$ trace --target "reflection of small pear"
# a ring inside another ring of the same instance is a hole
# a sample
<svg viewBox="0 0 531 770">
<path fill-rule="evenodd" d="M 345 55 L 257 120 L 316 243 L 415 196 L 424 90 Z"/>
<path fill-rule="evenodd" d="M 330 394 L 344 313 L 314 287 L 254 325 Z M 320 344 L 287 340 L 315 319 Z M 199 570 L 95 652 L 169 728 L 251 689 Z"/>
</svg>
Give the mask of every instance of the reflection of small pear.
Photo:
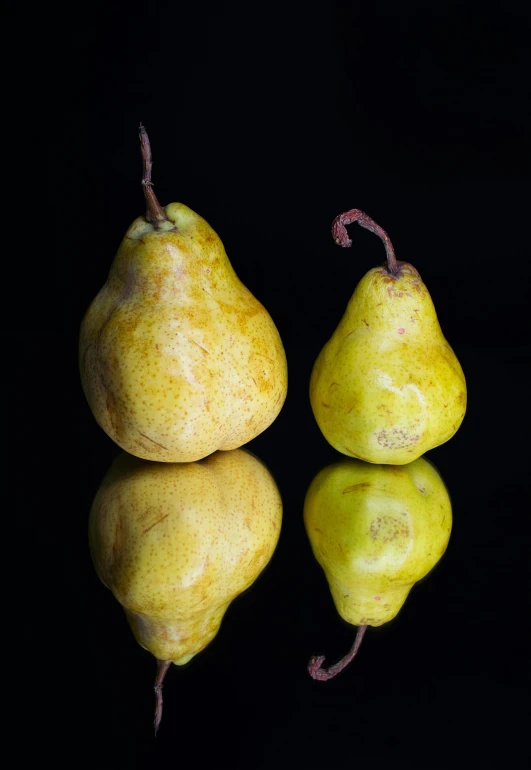
<svg viewBox="0 0 531 770">
<path fill-rule="evenodd" d="M 147 216 L 137 218 L 127 231 L 112 264 L 107 281 L 89 307 L 81 325 L 79 351 L 81 381 L 88 403 L 99 425 L 123 450 L 146 459 L 167 462 L 188 462 L 198 460 L 219 449 L 228 450 L 242 446 L 264 431 L 278 416 L 288 391 L 286 359 L 280 336 L 268 312 L 239 279 L 231 265 L 219 236 L 202 217 L 180 202 L 160 207 L 150 182 L 151 159 L 146 132 L 140 128 L 145 167 L 143 184 L 148 204 Z"/>
<path fill-rule="evenodd" d="M 466 383 L 460 364 L 442 332 L 431 297 L 417 270 L 410 264 L 397 261 L 388 235 L 363 212 L 353 209 L 334 221 L 333 234 L 338 245 L 350 246 L 351 242 L 346 233 L 345 225 L 355 221 L 383 238 L 388 258 L 387 265 L 372 269 L 360 281 L 337 328 L 315 362 L 310 381 L 310 398 L 314 416 L 324 436 L 334 448 L 343 453 L 372 463 L 406 464 L 453 437 L 463 420 L 466 407 Z"/>
<path fill-rule="evenodd" d="M 314 679 L 327 680 L 339 673 L 355 655 L 367 626 L 380 626 L 395 617 L 404 603 L 411 588 L 433 568 L 446 550 L 452 526 L 451 502 L 442 478 L 432 464 L 422 457 L 407 465 L 399 466 L 368 464 L 358 460 L 344 459 L 321 470 L 309 485 L 304 506 L 304 522 L 315 558 L 324 569 L 336 608 L 344 620 L 359 627 L 355 643 L 349 654 L 339 663 L 328 669 L 321 669 L 324 657 L 312 658 L 309 665 L 310 673 Z"/>
<path fill-rule="evenodd" d="M 232 600 L 251 585 L 270 560 L 280 533 L 282 504 L 278 489 L 270 473 L 258 459 L 244 449 L 214 453 L 204 460 L 193 463 L 159 463 L 141 460 L 123 452 L 114 462 L 95 496 L 89 519 L 89 539 L 92 558 L 98 575 L 124 608 L 128 621 L 139 644 L 153 654 L 159 663 L 155 689 L 157 695 L 156 730 L 162 713 L 162 680 L 171 662 L 181 666 L 206 647 L 217 633 L 224 615 Z"/>
</svg>

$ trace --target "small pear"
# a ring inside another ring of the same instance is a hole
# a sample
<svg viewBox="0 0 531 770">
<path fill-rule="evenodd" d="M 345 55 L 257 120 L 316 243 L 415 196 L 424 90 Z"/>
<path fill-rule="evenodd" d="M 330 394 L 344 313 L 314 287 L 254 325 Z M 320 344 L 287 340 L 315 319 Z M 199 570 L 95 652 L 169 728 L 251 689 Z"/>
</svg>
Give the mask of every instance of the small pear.
<svg viewBox="0 0 531 770">
<path fill-rule="evenodd" d="M 122 449 L 141 458 L 166 462 L 191 462 L 219 450 L 239 448 L 262 432 L 274 421 L 281 409 L 287 393 L 287 363 L 280 336 L 268 312 L 239 280 L 230 263 L 220 239 L 206 221 L 182 203 L 171 203 L 163 209 L 155 196 L 151 181 L 151 152 L 145 128 L 141 127 L 140 134 L 144 165 L 143 185 L 148 207 L 146 217 L 138 217 L 128 229 L 111 266 L 108 279 L 88 309 L 81 325 L 79 351 L 81 382 L 90 407 L 99 425 Z"/>
<path fill-rule="evenodd" d="M 223 617 L 233 599 L 251 586 L 273 555 L 281 529 L 282 503 L 276 483 L 263 463 L 245 449 L 215 453 L 202 461 L 177 464 L 145 461 L 122 452 L 112 464 L 95 497 L 89 517 L 89 540 L 92 559 L 98 576 L 124 608 L 128 622 L 139 644 L 153 654 L 157 660 L 155 732 L 159 725 L 162 712 L 162 681 L 171 661 L 181 667 L 206 647 L 218 632 Z"/>
<path fill-rule="evenodd" d="M 402 465 L 411 462 L 429 450 L 447 441 L 456 433 L 465 415 L 467 395 L 464 375 L 458 360 L 442 333 L 431 297 L 417 270 L 409 263 L 397 261 L 388 235 L 363 212 L 355 209 L 335 218 L 332 235 L 339 246 L 351 246 L 344 226 L 355 221 L 381 237 L 386 247 L 387 264 L 370 270 L 359 283 L 336 330 L 316 360 L 310 380 L 310 399 L 315 419 L 328 442 L 341 453 L 373 463 Z"/>
<path fill-rule="evenodd" d="M 430 572 L 444 554 L 449 540 L 452 524 L 451 502 L 443 480 L 432 464 L 422 457 L 405 466 L 375 465 L 352 459 L 344 459 L 327 467 L 318 473 L 309 486 L 304 505 L 304 523 L 315 558 L 324 570 L 337 611 L 345 621 L 359 627 L 355 642 L 350 652 L 338 663 L 328 669 L 321 668 L 325 656 L 311 658 L 308 669 L 313 679 L 328 680 L 340 672 L 356 655 L 367 626 L 381 626 L 395 617 L 403 605 L 413 585 Z"/>
</svg>

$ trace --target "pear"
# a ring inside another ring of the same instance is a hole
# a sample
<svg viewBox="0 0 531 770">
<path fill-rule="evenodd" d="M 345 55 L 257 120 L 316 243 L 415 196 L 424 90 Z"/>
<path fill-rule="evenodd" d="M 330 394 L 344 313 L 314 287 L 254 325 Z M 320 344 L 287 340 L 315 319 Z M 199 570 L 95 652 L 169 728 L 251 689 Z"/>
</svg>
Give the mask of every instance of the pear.
<svg viewBox="0 0 531 770">
<path fill-rule="evenodd" d="M 89 540 L 92 559 L 98 576 L 124 608 L 127 619 L 137 641 L 157 658 L 155 732 L 162 716 L 162 681 L 170 663 L 183 666 L 208 645 L 218 632 L 223 617 L 233 599 L 250 587 L 271 559 L 279 537 L 282 517 L 282 501 L 275 481 L 263 463 L 245 449 L 213 453 L 204 460 L 191 463 L 155 463 L 121 453 L 113 463 L 96 494 L 89 516 Z"/>
<path fill-rule="evenodd" d="M 79 351 L 81 381 L 88 403 L 99 425 L 123 449 L 139 458 L 167 462 L 192 462 L 217 451 L 238 448 L 265 430 L 278 417 L 287 393 L 287 363 L 280 336 L 268 312 L 236 276 L 218 235 L 203 218 L 182 203 L 171 203 L 163 210 L 154 194 L 151 179 L 151 153 L 146 131 L 141 125 L 140 134 L 144 166 L 143 184 L 148 208 L 146 217 L 139 217 L 129 227 L 113 261 L 107 281 L 90 306 L 81 324 Z"/>
<path fill-rule="evenodd" d="M 397 261 L 388 234 L 363 212 L 355 209 L 335 218 L 332 235 L 339 246 L 351 246 L 344 225 L 356 222 L 381 237 L 386 247 L 387 264 L 370 270 L 359 283 L 336 330 L 317 358 L 310 379 L 310 401 L 315 418 L 325 438 L 339 452 L 372 463 L 401 465 L 413 461 L 429 450 L 449 440 L 457 431 L 465 415 L 467 394 L 464 374 L 455 354 L 443 335 L 431 297 L 417 270 L 409 263 Z"/>
<path fill-rule="evenodd" d="M 328 669 L 322 668 L 324 655 L 310 659 L 308 670 L 314 679 L 327 680 L 339 673 L 356 655 L 367 626 L 380 626 L 390 621 L 398 614 L 414 584 L 427 575 L 446 551 L 452 525 L 452 512 L 450 498 L 442 478 L 433 465 L 424 458 L 420 458 L 405 466 L 368 464 L 358 460 L 346 458 L 319 471 L 309 486 L 304 503 L 304 523 L 314 556 L 324 570 L 337 611 L 345 621 L 359 627 L 352 650 L 339 662 Z"/>
</svg>

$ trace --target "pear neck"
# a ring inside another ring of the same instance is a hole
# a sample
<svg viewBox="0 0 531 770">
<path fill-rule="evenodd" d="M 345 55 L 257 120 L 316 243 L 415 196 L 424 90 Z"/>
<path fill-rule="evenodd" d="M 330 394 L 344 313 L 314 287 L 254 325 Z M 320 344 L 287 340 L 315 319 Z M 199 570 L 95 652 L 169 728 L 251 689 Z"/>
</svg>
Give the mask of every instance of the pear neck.
<svg viewBox="0 0 531 770">
<path fill-rule="evenodd" d="M 173 224 L 166 215 L 155 194 L 151 180 L 152 164 L 152 159 L 150 141 L 144 126 L 140 123 L 139 130 L 139 134 L 143 167 L 143 171 L 142 184 L 147 207 L 146 216 L 147 221 L 151 223 L 156 230 L 162 229 L 166 230 L 178 231 L 175 226 L 168 228 L 167 223 Z"/>
<path fill-rule="evenodd" d="M 400 270 L 391 241 L 388 235 L 375 221 L 362 211 L 358 209 L 353 209 L 339 215 L 334 221 L 332 227 L 332 235 L 336 244 L 345 248 L 351 246 L 352 242 L 347 233 L 346 226 L 353 223 L 357 223 L 362 227 L 379 236 L 383 242 L 386 250 L 387 260 L 387 269 L 390 275 L 396 277 Z"/>
</svg>

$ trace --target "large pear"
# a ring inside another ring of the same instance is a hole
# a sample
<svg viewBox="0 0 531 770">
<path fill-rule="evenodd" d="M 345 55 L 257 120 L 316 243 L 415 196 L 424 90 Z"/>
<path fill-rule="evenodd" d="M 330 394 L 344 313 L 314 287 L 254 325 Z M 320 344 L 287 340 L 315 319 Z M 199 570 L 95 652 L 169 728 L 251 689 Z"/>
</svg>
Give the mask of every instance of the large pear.
<svg viewBox="0 0 531 770">
<path fill-rule="evenodd" d="M 228 450 L 242 446 L 266 429 L 280 412 L 287 393 L 287 363 L 280 336 L 268 312 L 239 280 L 227 256 L 220 238 L 205 220 L 182 203 L 172 203 L 162 209 L 153 192 L 150 180 L 151 163 L 145 130 L 141 129 L 145 166 L 143 183 L 148 205 L 147 217 L 138 217 L 128 229 L 111 266 L 108 279 L 88 309 L 81 326 L 79 353 L 81 380 L 88 403 L 99 425 L 122 449 L 141 458 L 167 462 L 188 462 L 203 458 L 219 449 Z"/>
<path fill-rule="evenodd" d="M 346 233 L 345 224 L 356 222 L 382 237 L 387 251 L 387 264 L 370 270 L 359 283 L 337 328 L 315 362 L 310 381 L 310 399 L 315 418 L 324 436 L 334 448 L 343 453 L 373 463 L 406 464 L 451 438 L 460 426 L 466 410 L 466 383 L 460 364 L 442 332 L 431 297 L 417 270 L 410 264 L 397 261 L 388 235 L 363 212 L 353 210 L 335 219 L 332 234 L 339 245 L 350 246 L 351 242 Z"/>
<path fill-rule="evenodd" d="M 327 671 L 321 667 L 324 657 L 313 658 L 308 669 L 315 679 L 329 679 L 340 671 L 355 655 L 367 626 L 379 626 L 388 622 L 398 614 L 413 586 L 433 568 L 446 550 L 452 526 L 451 502 L 443 480 L 433 465 L 422 457 L 405 466 L 376 465 L 346 458 L 319 471 L 309 486 L 304 503 L 304 522 L 314 555 L 325 572 L 336 609 L 344 620 L 359 627 L 356 643 L 345 659 Z"/>
<path fill-rule="evenodd" d="M 223 617 L 233 599 L 249 587 L 271 559 L 279 537 L 282 515 L 282 501 L 275 481 L 263 463 L 245 449 L 214 453 L 204 460 L 192 463 L 155 463 L 121 453 L 113 463 L 96 494 L 89 517 L 89 541 L 92 558 L 97 574 L 123 607 L 132 630 L 140 645 L 151 652 L 159 662 L 158 697 L 163 676 L 169 664 L 183 665 L 205 648 L 218 632 Z"/>
</svg>

